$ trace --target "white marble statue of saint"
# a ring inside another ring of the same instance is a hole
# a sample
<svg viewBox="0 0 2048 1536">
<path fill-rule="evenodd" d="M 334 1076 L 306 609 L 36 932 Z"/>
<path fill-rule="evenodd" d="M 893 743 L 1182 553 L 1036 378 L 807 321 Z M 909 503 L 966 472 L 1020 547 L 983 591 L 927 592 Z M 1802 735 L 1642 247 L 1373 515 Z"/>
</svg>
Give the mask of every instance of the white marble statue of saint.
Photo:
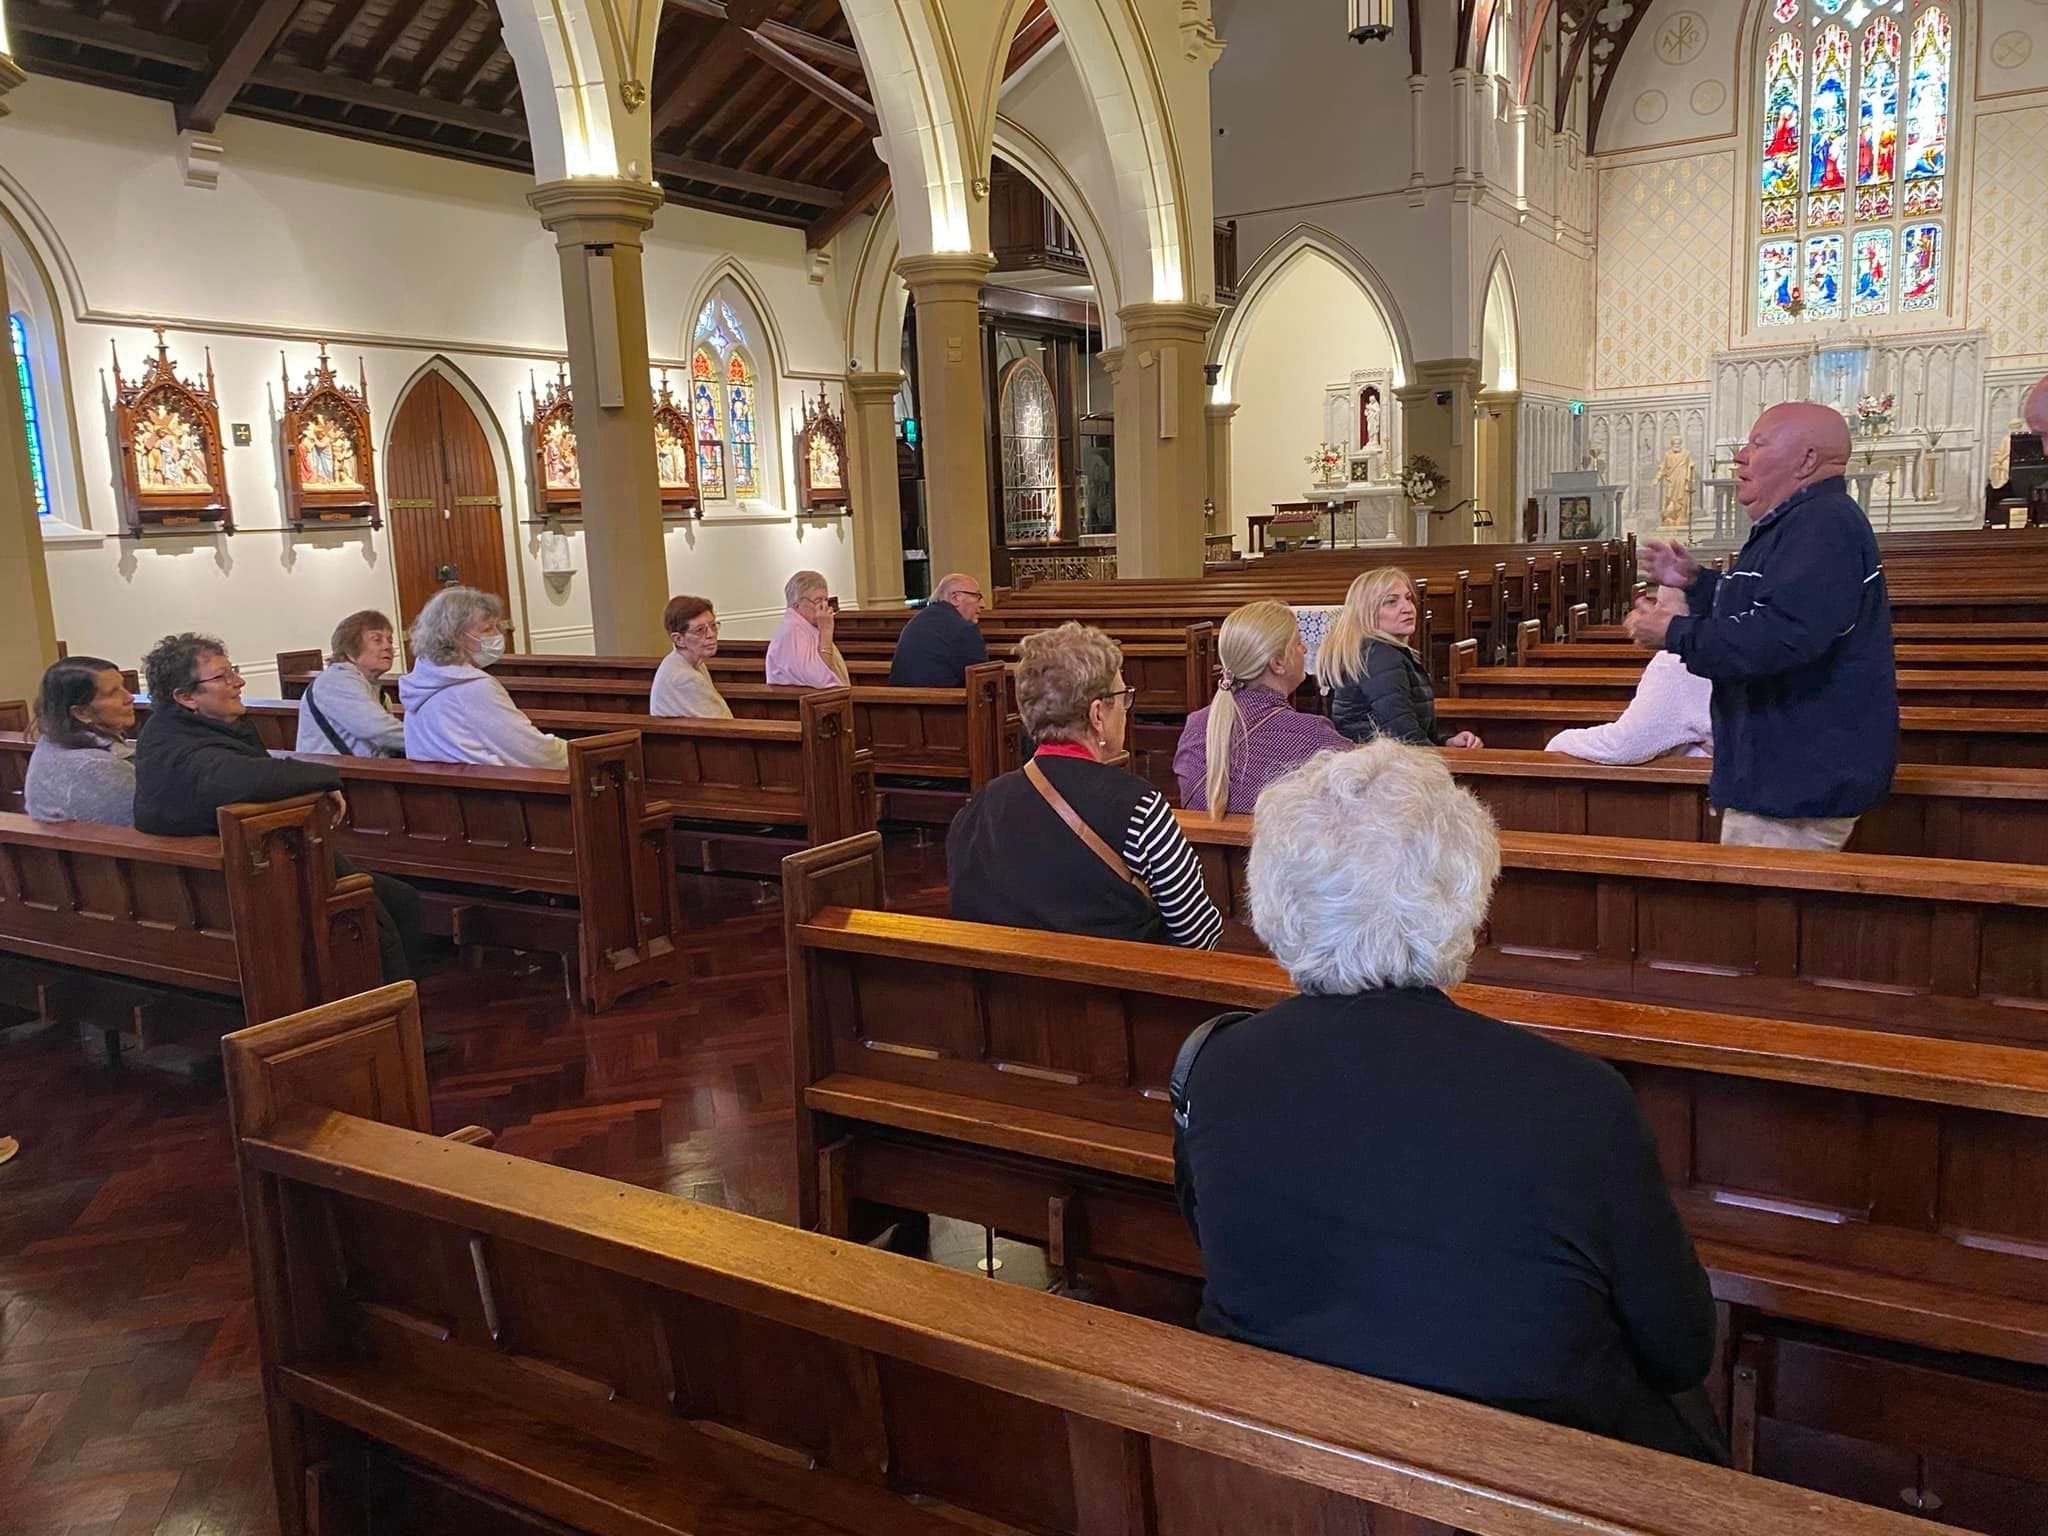
<svg viewBox="0 0 2048 1536">
<path fill-rule="evenodd" d="M 1663 529 L 1680 529 L 1689 527 L 1693 507 L 1696 469 L 1695 461 L 1679 437 L 1673 435 L 1654 480 L 1662 489 L 1660 525 Z"/>
</svg>

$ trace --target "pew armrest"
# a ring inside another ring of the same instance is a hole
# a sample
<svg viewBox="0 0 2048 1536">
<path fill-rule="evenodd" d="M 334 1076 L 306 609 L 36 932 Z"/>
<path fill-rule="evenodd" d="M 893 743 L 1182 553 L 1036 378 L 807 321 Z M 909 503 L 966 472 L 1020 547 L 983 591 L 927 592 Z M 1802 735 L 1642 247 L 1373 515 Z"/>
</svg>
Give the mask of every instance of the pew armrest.
<svg viewBox="0 0 2048 1536">
<path fill-rule="evenodd" d="M 455 1142 L 478 1147 L 489 1148 L 495 1144 L 496 1133 L 488 1128 L 476 1125 L 467 1125 L 449 1133 L 442 1138 L 446 1141 Z"/>
</svg>

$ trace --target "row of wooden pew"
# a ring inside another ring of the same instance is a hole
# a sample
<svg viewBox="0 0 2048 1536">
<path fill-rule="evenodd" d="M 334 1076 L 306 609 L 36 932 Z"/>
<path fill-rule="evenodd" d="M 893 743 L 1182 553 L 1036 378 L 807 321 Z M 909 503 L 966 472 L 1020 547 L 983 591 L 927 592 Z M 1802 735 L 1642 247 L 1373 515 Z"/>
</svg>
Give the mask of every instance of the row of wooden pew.
<svg viewBox="0 0 2048 1536">
<path fill-rule="evenodd" d="M 1710 1389 L 1729 1428 L 1738 1466 L 1894 1504 L 1896 1466 L 1917 1467 L 1950 1517 L 1983 1530 L 2032 1532 L 2048 1509 L 2048 1204 L 2048 1035 L 2032 1023 L 1981 1028 L 1990 1012 L 2039 1013 L 2039 999 L 1975 988 L 1983 1013 L 1951 1016 L 1955 1039 L 1912 1038 L 1901 1030 L 1943 1028 L 1903 1004 L 1926 996 L 1876 958 L 1912 928 L 1946 952 L 1935 970 L 1990 950 L 1985 920 L 2034 925 L 2045 889 L 1944 888 L 1935 872 L 1856 856 L 1686 848 L 1690 869 L 1662 844 L 1505 835 L 1507 870 L 1462 1003 L 1610 1060 L 1636 1089 L 1671 1187 L 1714 1282 L 1723 1336 Z M 802 1219 L 820 1231 L 857 1239 L 934 1212 L 1042 1245 L 1069 1289 L 1130 1311 L 1188 1320 L 1201 1259 L 1174 1206 L 1166 1077 L 1186 1031 L 1223 1008 L 1263 1008 L 1291 994 L 1287 977 L 1263 954 L 1201 954 L 883 912 L 879 843 L 865 838 L 791 857 L 785 878 Z M 1234 908 L 1243 828 L 1205 839 L 1205 869 Z M 1540 907 L 1558 902 L 1583 913 L 1587 933 L 1542 942 Z M 2000 934 L 2020 968 L 2037 965 L 2039 933 Z"/>
<path fill-rule="evenodd" d="M 442 1531 L 669 1536 L 956 1536 L 963 1531 L 1070 1536 L 1223 1536 L 1246 1532 L 1399 1536 L 1720 1536 L 1902 1536 L 1945 1528 L 1231 1343 L 490 1150 L 473 1128 L 437 1127 L 429 1105 L 416 1000 L 402 985 L 240 1033 L 226 1043 L 230 1103 L 254 1282 L 273 1473 L 285 1536 Z M 1846 1063 L 1826 1092 L 1937 1114 L 1976 1091 L 1974 1061 L 1905 1079 Z M 825 947 L 849 914 L 817 911 L 793 929 L 793 970 L 828 981 L 799 1018 L 808 1025 L 856 995 L 845 952 Z M 1081 1186 L 1102 1183 L 1064 1146 L 1047 1162 L 1072 1200 L 1073 1262 L 1083 1262 L 1097 1232 L 1079 1225 Z M 1771 1076 L 1691 1074 L 1685 1045 L 1657 1045 L 1674 1105 L 1695 1079 L 1778 1093 Z M 864 1182 L 882 1176 L 866 1140 L 837 1154 L 850 1201 L 911 1192 Z M 1135 1213 L 1161 1206 L 1142 1172 L 1117 1171 Z M 944 979 L 1004 961 L 985 950 L 932 962 Z M 2001 1116 L 2024 1116 L 2045 1080 L 2006 1090 Z M 1764 1450 L 1777 1378 L 1750 1390 Z M 956 1145 L 996 1166 L 995 1193 L 1027 1159 Z M 832 1049 L 860 1052 L 853 1017 L 834 1011 Z M 1205 1007 L 1168 983 L 1159 1015 Z M 1161 1107 L 1126 1093 L 1155 1144 Z M 1795 1263 L 1761 1283 L 1794 1289 L 1806 1271 Z M 1739 1272 L 1733 1243 L 1715 1273 Z M 878 946 L 872 976 L 896 964 Z"/>
</svg>

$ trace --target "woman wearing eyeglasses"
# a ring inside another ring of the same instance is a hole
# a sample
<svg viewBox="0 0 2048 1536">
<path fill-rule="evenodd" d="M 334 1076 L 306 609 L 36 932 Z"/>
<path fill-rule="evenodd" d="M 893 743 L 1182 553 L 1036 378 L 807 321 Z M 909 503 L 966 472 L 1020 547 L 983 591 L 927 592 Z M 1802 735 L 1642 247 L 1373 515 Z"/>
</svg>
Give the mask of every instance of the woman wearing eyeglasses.
<svg viewBox="0 0 2048 1536">
<path fill-rule="evenodd" d="M 732 711 L 718 690 L 704 663 L 717 654 L 719 626 L 712 602 L 700 596 L 682 595 L 671 598 L 664 611 L 664 627 L 673 647 L 659 665 L 651 687 L 650 714 L 661 717 L 732 719 Z"/>
<path fill-rule="evenodd" d="M 962 920 L 1205 949 L 1214 947 L 1224 926 L 1203 885 L 1198 862 L 1160 792 L 1113 761 L 1122 755 L 1134 691 L 1123 680 L 1121 647 L 1099 630 L 1071 622 L 1025 637 L 1017 648 L 1016 689 L 1024 730 L 1039 744 L 1032 762 L 991 782 L 954 818 L 947 844 L 952 917 Z"/>
</svg>

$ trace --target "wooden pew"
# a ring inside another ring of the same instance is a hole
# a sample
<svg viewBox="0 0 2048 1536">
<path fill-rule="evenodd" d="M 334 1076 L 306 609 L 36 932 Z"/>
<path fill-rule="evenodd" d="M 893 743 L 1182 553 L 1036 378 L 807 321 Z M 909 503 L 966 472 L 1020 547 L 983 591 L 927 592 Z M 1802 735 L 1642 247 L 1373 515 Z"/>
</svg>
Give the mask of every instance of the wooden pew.
<svg viewBox="0 0 2048 1536">
<path fill-rule="evenodd" d="M 1901 709 L 1900 761 L 2009 768 L 2048 768 L 2048 711 L 2023 709 L 1960 709 L 1908 706 Z M 1491 747 L 1539 751 L 1561 729 L 1609 723 L 1621 714 L 1626 701 L 1614 699 L 1440 698 L 1435 705 L 1439 728 L 1446 731 L 1473 730 Z"/>
<path fill-rule="evenodd" d="M 1794 1020 L 1679 1011 L 1470 985 L 1455 990 L 1459 1002 L 1609 1060 L 1635 1088 L 1677 1203 L 1712 1278 L 1730 1344 L 1710 1388 L 1731 1409 L 1738 1466 L 1770 1461 L 1778 1434 L 1851 1433 L 1899 1454 L 1947 1455 L 2048 1491 L 2038 1448 L 2048 1423 L 2048 1254 L 2039 1207 L 2024 1184 L 2048 1176 L 2048 1055 L 1995 1046 L 1929 1042 Z M 1174 1207 L 1167 1077 L 1182 1037 L 1221 1008 L 1263 1008 L 1292 994 L 1286 975 L 1262 956 L 1210 955 L 818 904 L 851 892 L 850 850 L 814 883 L 804 865 L 829 851 L 791 860 L 789 924 L 803 1220 L 823 1231 L 857 1236 L 903 1211 L 943 1213 L 1043 1245 L 1068 1282 L 1103 1298 L 1185 1316 L 1201 1260 Z M 1964 1409 L 1992 1390 L 2002 1419 Z M 1855 1478 L 1864 1494 L 1889 1503 L 1897 1489 Z"/>
<path fill-rule="evenodd" d="M 1474 980 L 1596 997 L 1806 1019 L 1899 1033 L 2048 1047 L 2048 869 L 2040 866 L 1502 831 L 1502 872 L 1471 969 Z M 1206 885 L 1227 918 L 1243 919 L 1243 872 L 1252 818 L 1178 814 L 1202 864 Z"/>
<path fill-rule="evenodd" d="M 1505 830 L 1718 843 L 1720 819 L 1706 798 L 1712 761 L 1702 758 L 1667 758 L 1636 766 L 1603 766 L 1560 754 L 1487 748 L 1473 751 L 1442 749 L 1443 760 L 1464 787 L 1476 793 Z M 1846 851 L 1900 857 L 2048 864 L 2048 770 L 1968 768 L 1909 763 L 1898 768 L 1890 797 L 1861 817 Z"/>
<path fill-rule="evenodd" d="M 327 804 L 324 797 L 304 796 L 271 804 L 223 807 L 215 837 L 171 838 L 89 823 L 40 823 L 16 813 L 0 813 L 0 952 L 77 971 L 238 1001 L 243 1021 L 254 1024 L 375 986 L 380 974 L 375 898 L 367 875 L 337 877 L 327 853 Z M 115 987 L 129 1018 L 129 1043 L 143 1049 L 175 1036 L 191 1021 L 190 999 Z"/>
<path fill-rule="evenodd" d="M 433 885 L 421 892 L 427 910 L 445 919 L 445 930 L 460 944 L 548 950 L 576 956 L 577 991 L 585 1008 L 603 1012 L 634 989 L 681 979 L 680 919 L 669 803 L 649 799 L 641 738 L 630 730 L 572 740 L 567 771 L 410 762 L 398 759 L 303 755 L 341 774 L 349 815 L 333 834 L 338 851 L 362 867 Z"/>
<path fill-rule="evenodd" d="M 1447 697 L 1586 699 L 1613 700 L 1625 705 L 1641 681 L 1641 664 L 1591 667 L 1524 666 L 1480 666 L 1476 650 L 1453 647 Z M 1902 669 L 1897 672 L 1898 697 L 1902 706 L 2020 710 L 2048 710 L 2048 672 L 2033 670 L 1994 670 Z"/>
<path fill-rule="evenodd" d="M 947 787 L 934 789 L 878 784 L 880 814 L 893 819 L 945 823 L 968 795 L 1017 764 L 1020 725 L 1014 709 L 1012 685 L 1004 664 L 992 662 L 970 668 L 964 689 L 920 689 L 861 686 L 851 691 L 856 746 L 871 755 L 875 775 L 944 780 Z M 564 711 L 644 716 L 648 687 L 636 682 L 505 677 L 499 678 L 515 701 L 530 713 Z M 797 718 L 807 691 L 756 684 L 722 689 L 737 716 L 747 716 L 759 705 L 773 718 Z"/>
<path fill-rule="evenodd" d="M 1895 665 L 1907 671 L 1959 670 L 2048 670 L 2048 643 L 1986 644 L 1944 643 L 1894 640 Z M 1584 640 L 1544 643 L 1537 636 L 1534 623 L 1525 623 L 1519 630 L 1514 662 L 1521 668 L 1642 668 L 1653 654 L 1637 648 L 1623 636 L 1613 640 Z"/>
<path fill-rule="evenodd" d="M 284 1536 L 368 1536 L 368 1532 L 588 1532 L 614 1536 L 998 1536 L 1222 1536 L 1226 1533 L 1379 1533 L 1383 1536 L 1719 1536 L 1908 1536 L 1944 1528 L 1046 1295 L 428 1134 L 419 1020 L 410 991 L 390 989 L 230 1039 L 224 1050 L 255 1297 L 273 1473 Z"/>
</svg>

